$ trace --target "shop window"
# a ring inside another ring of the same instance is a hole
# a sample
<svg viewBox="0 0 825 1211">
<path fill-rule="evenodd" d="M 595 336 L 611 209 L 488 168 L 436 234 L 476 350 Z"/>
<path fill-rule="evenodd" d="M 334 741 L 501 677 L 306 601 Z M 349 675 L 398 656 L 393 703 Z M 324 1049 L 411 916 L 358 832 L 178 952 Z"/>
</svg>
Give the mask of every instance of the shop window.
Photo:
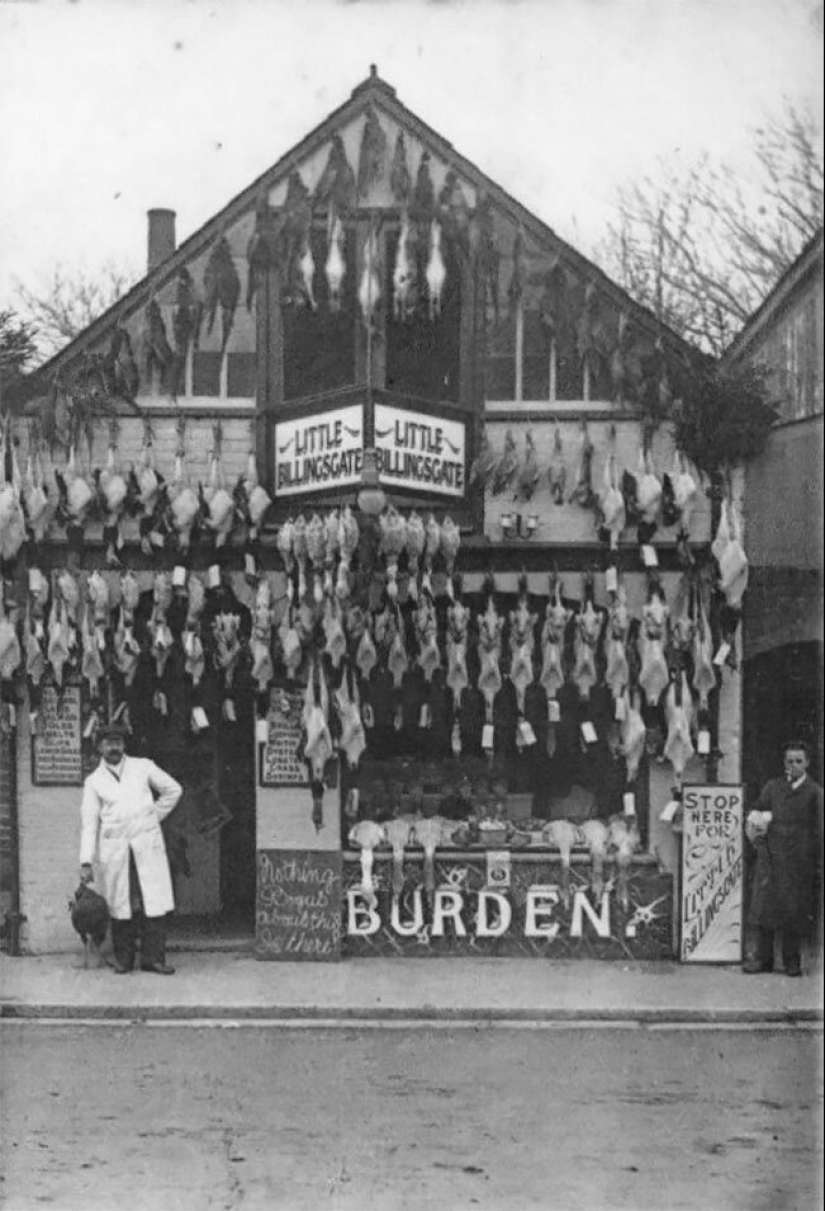
<svg viewBox="0 0 825 1211">
<path fill-rule="evenodd" d="M 508 401 L 516 399 L 516 321 L 514 313 L 499 314 L 489 325 L 487 343 L 486 376 L 486 399 L 496 401 Z"/>
<path fill-rule="evenodd" d="M 192 361 L 192 396 L 220 396 L 220 385 L 222 356 L 220 352 L 195 351 Z"/>
<path fill-rule="evenodd" d="M 254 353 L 242 352 L 228 353 L 227 366 L 227 393 L 229 397 L 238 398 L 254 398 L 256 394 L 256 357 Z"/>
<path fill-rule="evenodd" d="M 343 283 L 340 310 L 330 310 L 328 285 L 324 268 L 327 256 L 327 233 L 319 227 L 311 232 L 311 245 L 315 268 L 313 287 L 317 307 L 314 311 L 303 299 L 285 300 L 283 310 L 284 399 L 291 400 L 351 385 L 355 380 L 355 345 L 357 304 L 355 278 L 355 231 L 351 227 L 346 230 L 345 253 L 346 271 Z"/>
<path fill-rule="evenodd" d="M 559 400 L 581 400 L 583 396 L 583 370 L 576 346 L 573 332 L 569 330 L 560 332 L 556 342 L 555 360 L 556 370 L 556 388 L 555 397 Z"/>
<path fill-rule="evenodd" d="M 539 314 L 536 310 L 526 309 L 523 318 L 522 399 L 547 401 L 550 397 L 550 344 L 547 330 L 540 322 Z"/>
<path fill-rule="evenodd" d="M 395 318 L 393 306 L 393 274 L 399 233 L 393 232 L 387 236 L 385 265 L 386 333 L 386 385 L 388 389 L 428 399 L 457 401 L 459 397 L 461 291 L 461 262 L 447 243 L 442 245 L 446 274 L 446 280 L 442 296 L 440 314 L 430 317 L 426 286 L 415 291 L 412 313 L 407 319 Z M 423 241 L 416 255 L 416 281 L 420 284 L 426 281 L 427 248 Z"/>
</svg>

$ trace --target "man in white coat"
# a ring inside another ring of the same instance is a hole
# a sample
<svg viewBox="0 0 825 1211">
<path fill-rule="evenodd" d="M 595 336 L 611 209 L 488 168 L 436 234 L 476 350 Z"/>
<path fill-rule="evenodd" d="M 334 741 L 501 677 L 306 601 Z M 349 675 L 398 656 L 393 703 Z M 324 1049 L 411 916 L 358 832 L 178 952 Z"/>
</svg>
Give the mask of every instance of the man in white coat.
<svg viewBox="0 0 825 1211">
<path fill-rule="evenodd" d="M 182 786 L 150 760 L 125 756 L 125 729 L 117 723 L 103 726 L 98 736 L 102 762 L 85 780 L 81 808 L 81 840 L 80 847 L 81 881 L 93 881 L 92 863 L 97 854 L 104 894 L 112 920 L 112 934 L 116 973 L 125 974 L 134 968 L 138 928 L 141 932 L 141 970 L 166 975 L 174 974 L 174 968 L 166 963 L 166 914 L 174 909 L 173 889 L 161 822 L 174 809 L 182 794 Z"/>
</svg>

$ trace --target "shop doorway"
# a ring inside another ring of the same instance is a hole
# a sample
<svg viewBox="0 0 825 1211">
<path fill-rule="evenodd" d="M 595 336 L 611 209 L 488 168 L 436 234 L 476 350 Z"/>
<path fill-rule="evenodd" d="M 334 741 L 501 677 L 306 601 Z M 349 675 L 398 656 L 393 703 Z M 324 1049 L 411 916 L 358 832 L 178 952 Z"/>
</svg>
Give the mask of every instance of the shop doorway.
<svg viewBox="0 0 825 1211">
<path fill-rule="evenodd" d="M 821 643 L 812 642 L 787 645 L 770 650 L 744 662 L 743 723 L 743 768 L 749 801 L 753 801 L 766 781 L 782 773 L 782 744 L 793 739 L 804 741 L 811 751 L 810 774 L 821 785 L 823 774 L 822 730 L 823 650 Z"/>
<path fill-rule="evenodd" d="M 175 892 L 176 910 L 170 922 L 170 937 L 186 945 L 233 945 L 254 935 L 255 877 L 255 818 L 254 691 L 247 669 L 237 670 L 230 693 L 208 666 L 197 690 L 174 655 L 170 660 L 160 684 L 152 665 L 141 665 L 131 695 L 130 713 L 133 727 L 131 752 L 153 759 L 184 786 L 183 798 L 164 826 Z M 202 707 L 210 726 L 197 730 L 193 726 L 192 712 L 195 705 Z"/>
</svg>

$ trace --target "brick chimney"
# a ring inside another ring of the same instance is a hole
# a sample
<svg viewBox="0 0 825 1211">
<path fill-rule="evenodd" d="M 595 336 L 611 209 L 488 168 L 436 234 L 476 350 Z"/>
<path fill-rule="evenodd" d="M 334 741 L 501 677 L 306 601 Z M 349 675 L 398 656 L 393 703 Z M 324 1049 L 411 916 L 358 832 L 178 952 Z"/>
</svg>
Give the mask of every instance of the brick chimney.
<svg viewBox="0 0 825 1211">
<path fill-rule="evenodd" d="M 157 208 L 148 210 L 148 271 L 150 272 L 175 252 L 176 245 L 175 228 L 175 211 L 169 209 Z"/>
</svg>

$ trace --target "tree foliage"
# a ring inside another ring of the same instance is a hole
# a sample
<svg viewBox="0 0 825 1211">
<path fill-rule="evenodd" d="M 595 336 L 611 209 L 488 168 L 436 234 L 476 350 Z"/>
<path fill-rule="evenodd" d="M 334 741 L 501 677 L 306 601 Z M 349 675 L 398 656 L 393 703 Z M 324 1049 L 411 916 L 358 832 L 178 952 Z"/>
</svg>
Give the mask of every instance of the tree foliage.
<svg viewBox="0 0 825 1211">
<path fill-rule="evenodd" d="M 764 447 L 777 416 L 775 410 L 770 406 L 765 374 L 761 368 L 738 364 L 731 367 L 709 364 L 701 370 L 695 370 L 683 394 L 675 401 L 673 412 L 674 435 L 677 447 L 703 472 L 712 478 L 724 471 L 759 454 Z"/>
<path fill-rule="evenodd" d="M 786 102 L 781 113 L 753 131 L 752 171 L 744 175 L 705 156 L 687 166 L 675 160 L 660 160 L 658 174 L 618 189 L 617 217 L 597 255 L 605 270 L 665 323 L 708 352 L 718 356 L 823 224 L 823 166 L 817 126 L 812 113 Z"/>
<path fill-rule="evenodd" d="M 36 355 L 35 335 L 32 325 L 20 319 L 13 310 L 5 309 L 0 311 L 0 405 L 3 409 L 15 407 L 19 401 L 26 370 Z"/>
<path fill-rule="evenodd" d="M 110 260 L 105 262 L 95 271 L 78 270 L 70 271 L 58 264 L 53 269 L 50 277 L 35 287 L 29 287 L 17 281 L 15 285 L 20 308 L 36 328 L 38 350 L 43 360 L 53 356 L 121 298 L 136 280 L 136 274 L 128 267 Z"/>
</svg>

